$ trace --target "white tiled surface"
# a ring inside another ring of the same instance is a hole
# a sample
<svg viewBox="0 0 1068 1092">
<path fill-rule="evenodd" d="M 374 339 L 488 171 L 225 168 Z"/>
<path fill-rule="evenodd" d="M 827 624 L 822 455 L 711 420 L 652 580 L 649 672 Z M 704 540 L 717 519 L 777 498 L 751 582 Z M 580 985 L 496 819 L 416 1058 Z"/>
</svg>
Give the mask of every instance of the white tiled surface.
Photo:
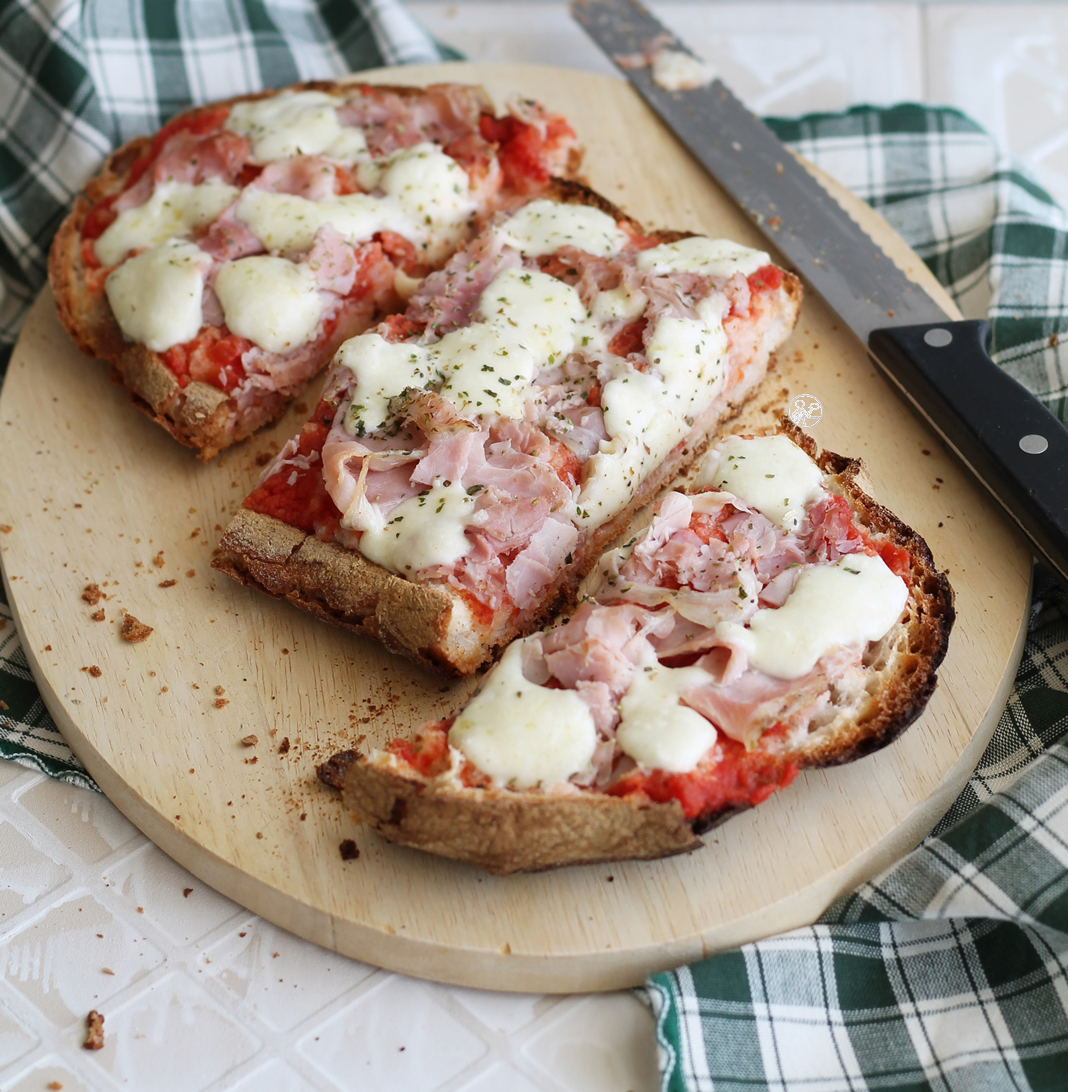
<svg viewBox="0 0 1068 1092">
<path fill-rule="evenodd" d="M 488 993 L 423 983 L 348 960 L 285 934 L 210 890 L 152 846 L 103 798 L 0 761 L 0 1090 L 95 1089 L 178 1090 L 421 1092 L 651 1092 L 657 1085 L 651 1017 L 629 993 L 561 998 Z M 715 3 L 694 0 L 653 5 L 758 112 L 787 114 L 913 99 L 955 105 L 971 115 L 1022 157 L 1059 199 L 1068 204 L 1068 5 L 841 2 Z M 432 32 L 476 60 L 519 60 L 611 71 L 555 0 L 514 2 L 411 0 L 408 5 Z M 106 1047 L 96 1054 L 81 1050 L 85 1014 L 93 1007 L 105 1014 Z"/>
</svg>

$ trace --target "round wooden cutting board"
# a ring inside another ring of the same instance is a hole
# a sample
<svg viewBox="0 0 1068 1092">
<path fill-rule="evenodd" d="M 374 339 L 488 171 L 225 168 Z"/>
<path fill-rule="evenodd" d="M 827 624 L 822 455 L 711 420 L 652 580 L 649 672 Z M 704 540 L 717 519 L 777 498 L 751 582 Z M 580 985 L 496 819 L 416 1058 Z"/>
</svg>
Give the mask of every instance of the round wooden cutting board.
<svg viewBox="0 0 1068 1092">
<path fill-rule="evenodd" d="M 36 679 L 52 716 L 108 797 L 161 848 L 216 889 L 302 937 L 371 963 L 432 979 L 505 990 L 568 991 L 609 989 L 639 983 L 647 973 L 811 921 L 839 894 L 878 871 L 914 844 L 948 806 L 981 753 L 1003 705 L 1021 649 L 1028 602 L 1029 554 L 1017 532 L 873 369 L 863 350 L 814 297 L 806 300 L 799 325 L 743 423 L 767 424 L 799 393 L 818 397 L 824 414 L 810 434 L 824 447 L 865 458 L 875 495 L 924 536 L 955 588 L 958 617 L 937 690 L 923 717 L 892 746 L 849 767 L 803 774 L 790 789 L 709 833 L 700 852 L 658 862 L 595 866 L 503 879 L 387 844 L 344 816 L 335 793 L 316 782 L 315 765 L 361 736 L 368 747 L 456 709 L 472 683 L 450 684 L 363 641 L 226 579 L 209 568 L 212 549 L 266 460 L 302 424 L 314 391 L 270 432 L 205 465 L 133 410 L 101 365 L 85 360 L 64 334 L 47 290 L 37 302 L 12 361 L 0 402 L 0 545 L 8 591 Z M 373 78 L 411 84 L 443 79 L 483 82 L 499 104 L 513 95 L 535 96 L 571 118 L 585 146 L 588 182 L 649 225 L 690 229 L 765 246 L 748 222 L 620 80 L 541 67 L 447 65 L 376 73 Z M 866 208 L 849 198 L 849 206 L 914 278 L 933 285 L 920 261 Z M 118 637 L 123 610 L 154 628 L 147 640 L 131 645 Z M 97 583 L 108 597 L 95 608 L 81 598 L 86 584 Z M 353 838 L 360 856 L 343 861 L 338 844 Z"/>
</svg>

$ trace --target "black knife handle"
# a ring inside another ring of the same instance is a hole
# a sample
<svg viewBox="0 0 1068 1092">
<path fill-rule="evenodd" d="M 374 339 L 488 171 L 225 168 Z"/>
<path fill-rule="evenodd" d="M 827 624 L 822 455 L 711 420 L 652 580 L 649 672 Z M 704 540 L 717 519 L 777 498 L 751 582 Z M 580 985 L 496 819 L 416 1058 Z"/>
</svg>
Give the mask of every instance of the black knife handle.
<svg viewBox="0 0 1068 1092">
<path fill-rule="evenodd" d="M 991 327 L 987 321 L 971 320 L 873 330 L 868 345 L 874 358 L 902 388 L 1030 538 L 1036 552 L 1068 582 L 1068 429 L 1028 391 L 999 368 L 989 357 Z"/>
</svg>

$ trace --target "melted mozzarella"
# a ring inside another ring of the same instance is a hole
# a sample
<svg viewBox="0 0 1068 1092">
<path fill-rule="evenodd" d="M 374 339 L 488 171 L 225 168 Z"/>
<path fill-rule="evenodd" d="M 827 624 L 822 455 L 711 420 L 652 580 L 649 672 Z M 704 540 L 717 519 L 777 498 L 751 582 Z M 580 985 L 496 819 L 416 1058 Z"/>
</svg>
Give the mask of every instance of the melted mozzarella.
<svg viewBox="0 0 1068 1092">
<path fill-rule="evenodd" d="M 512 643 L 496 667 L 485 679 L 481 689 L 457 718 L 449 734 L 450 742 L 475 766 L 499 784 L 522 789 L 559 784 L 590 768 L 597 742 L 597 733 L 590 709 L 574 691 L 541 687 L 527 680 L 522 671 L 523 641 Z"/>
<path fill-rule="evenodd" d="M 497 232 L 505 243 L 517 248 L 524 256 L 535 257 L 551 254 L 563 246 L 571 246 L 598 256 L 609 257 L 618 253 L 628 241 L 628 237 L 618 226 L 614 218 L 594 207 L 576 204 L 564 204 L 540 198 L 529 203 L 497 228 Z"/>
<path fill-rule="evenodd" d="M 125 336 L 130 340 L 142 342 L 150 349 L 159 352 L 195 338 L 202 324 L 202 301 L 205 275 L 211 264 L 211 258 L 192 243 L 176 240 L 171 240 L 133 257 L 113 271 L 106 280 L 105 291 L 112 310 Z"/>
<path fill-rule="evenodd" d="M 768 253 L 748 248 L 729 240 L 721 239 L 714 240 L 703 236 L 693 236 L 641 251 L 636 257 L 638 268 L 645 272 L 656 274 L 679 273 L 694 273 L 727 279 L 736 272 L 748 276 L 771 262 Z"/>
<path fill-rule="evenodd" d="M 824 494 L 823 476 L 818 466 L 804 451 L 785 436 L 774 435 L 763 437 L 730 437 L 716 448 L 703 463 L 695 482 L 696 487 L 710 487 L 732 493 L 787 531 L 793 531 L 799 526 L 806 506 Z"/>
<path fill-rule="evenodd" d="M 460 482 L 435 482 L 432 487 L 417 496 L 408 498 L 391 511 L 383 526 L 364 529 L 359 545 L 362 553 L 371 560 L 394 572 L 410 575 L 427 567 L 454 564 L 469 551 L 471 544 L 464 532 L 474 508 L 474 499 L 468 495 Z M 359 521 L 353 520 L 348 526 L 356 526 Z"/>
<path fill-rule="evenodd" d="M 337 98 L 323 92 L 308 91 L 285 91 L 266 99 L 235 104 L 231 109 L 227 122 L 227 128 L 249 139 L 251 146 L 250 162 L 263 163 L 300 154 L 309 155 L 321 154 L 341 162 L 352 163 L 367 156 L 367 144 L 360 128 L 340 125 L 336 112 Z"/>
<path fill-rule="evenodd" d="M 539 362 L 552 364 L 578 347 L 603 346 L 599 325 L 587 322 L 587 311 L 575 288 L 543 272 L 512 269 L 498 274 L 480 296 L 479 310 L 485 321 L 503 331 L 512 330 L 523 344 L 527 346 Z"/>
<path fill-rule="evenodd" d="M 209 180 L 197 185 L 173 181 L 158 184 L 147 202 L 135 208 L 124 210 L 95 242 L 95 255 L 104 267 L 115 265 L 131 251 L 158 245 L 169 239 L 188 237 L 194 230 L 209 225 L 237 196 L 238 190 L 217 180 Z"/>
<path fill-rule="evenodd" d="M 523 345 L 516 334 L 487 323 L 476 323 L 447 334 L 430 348 L 430 358 L 445 377 L 440 393 L 468 417 L 500 416 L 522 417 L 528 390 L 538 368 L 532 352 Z"/>
<path fill-rule="evenodd" d="M 426 386 L 431 376 L 425 349 L 412 342 L 388 342 L 377 333 L 372 331 L 345 341 L 333 361 L 350 369 L 356 377 L 356 386 L 344 425 L 350 434 L 359 435 L 380 428 L 389 417 L 388 402 L 408 388 Z"/>
<path fill-rule="evenodd" d="M 639 666 L 619 704 L 621 721 L 616 730 L 616 739 L 623 751 L 643 768 L 664 770 L 671 773 L 683 773 L 694 769 L 699 761 L 713 746 L 717 737 L 717 730 L 704 716 L 679 702 L 685 691 L 709 683 L 708 673 L 697 667 L 673 669 L 660 665 L 652 655 Z"/>
<path fill-rule="evenodd" d="M 577 507 L 577 522 L 591 527 L 600 525 L 624 507 L 648 472 L 663 461 L 692 428 L 695 418 L 711 404 L 723 383 L 722 363 L 728 341 L 718 316 L 720 305 L 718 296 L 702 302 L 697 319 L 661 315 L 648 339 L 647 358 L 655 371 L 639 371 L 623 360 L 616 365 L 616 376 L 602 386 L 601 403 L 608 439 L 589 460 Z"/>
<path fill-rule="evenodd" d="M 629 322 L 636 320 L 644 313 L 648 300 L 644 293 L 637 289 L 632 290 L 622 285 L 614 289 L 606 289 L 598 292 L 593 301 L 593 317 L 598 323 L 619 319 Z"/>
<path fill-rule="evenodd" d="M 821 657 L 836 648 L 881 639 L 899 619 L 909 594 L 905 582 L 888 568 L 881 558 L 859 553 L 844 556 L 834 563 L 803 568 L 788 599 L 778 608 L 761 608 L 751 617 L 748 628 L 725 622 L 725 635 L 735 639 L 747 652 L 750 666 L 776 678 L 794 679 L 809 673 Z"/>
<path fill-rule="evenodd" d="M 714 72 L 709 65 L 687 53 L 678 50 L 660 49 L 653 59 L 651 70 L 653 82 L 665 90 L 672 91 L 691 89 L 707 86 L 714 78 Z"/>
<path fill-rule="evenodd" d="M 351 245 L 366 241 L 377 233 L 389 230 L 405 236 L 423 250 L 425 259 L 435 264 L 460 242 L 475 207 L 467 174 L 454 160 L 432 144 L 423 143 L 404 150 L 376 165 L 374 184 L 385 192 L 380 195 L 362 193 L 333 196 L 315 202 L 299 196 L 246 188 L 235 209 L 236 214 L 269 250 L 286 253 L 306 251 L 312 244 L 316 231 L 327 222 Z"/>
<path fill-rule="evenodd" d="M 265 255 L 256 255 L 224 263 L 216 275 L 214 287 L 230 330 L 270 352 L 286 353 L 305 343 L 315 334 L 323 312 L 323 302 L 312 273 L 306 266 L 298 266 L 284 258 Z"/>
</svg>

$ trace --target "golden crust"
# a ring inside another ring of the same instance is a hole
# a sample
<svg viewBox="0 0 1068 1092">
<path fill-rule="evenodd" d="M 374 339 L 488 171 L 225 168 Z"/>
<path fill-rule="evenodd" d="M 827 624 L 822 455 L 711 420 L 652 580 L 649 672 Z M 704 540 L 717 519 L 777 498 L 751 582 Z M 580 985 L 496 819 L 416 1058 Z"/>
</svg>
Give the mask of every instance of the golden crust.
<svg viewBox="0 0 1068 1092">
<path fill-rule="evenodd" d="M 658 858 L 697 849 L 701 844 L 676 801 L 661 805 L 639 797 L 616 797 L 578 792 L 561 795 L 538 792 L 515 793 L 497 789 L 443 788 L 360 759 L 347 768 L 342 796 L 344 806 L 391 842 L 469 863 L 498 875 L 598 862 Z"/>
<path fill-rule="evenodd" d="M 344 803 L 358 821 L 368 822 L 388 841 L 467 862 L 499 875 L 583 863 L 660 857 L 697 847 L 700 835 L 743 808 L 727 807 L 685 821 L 679 804 L 655 804 L 641 795 L 620 798 L 582 789 L 565 795 L 544 792 L 462 788 L 442 779 L 430 780 L 381 753 L 375 761 L 348 751 L 332 783 L 342 782 Z M 910 552 L 910 596 L 902 621 L 867 653 L 868 685 L 862 693 L 841 696 L 839 714 L 810 733 L 803 743 L 781 755 L 782 762 L 802 768 L 840 765 L 885 747 L 918 717 L 936 685 L 936 672 L 945 655 L 954 618 L 953 594 L 945 574 L 938 571 L 927 545 L 919 535 L 863 491 L 857 483 L 862 464 L 830 452 L 819 454 L 812 439 L 787 421 L 781 427 L 815 459 L 864 525 Z"/>
<path fill-rule="evenodd" d="M 98 175 L 89 181 L 58 230 L 49 255 L 48 276 L 60 320 L 83 354 L 111 363 L 111 378 L 130 391 L 135 405 L 182 443 L 195 449 L 206 460 L 280 417 L 294 395 L 275 392 L 262 395 L 254 411 L 239 412 L 238 403 L 222 390 L 194 380 L 182 388 L 159 354 L 125 339 L 102 292 L 89 290 L 80 234 L 86 218 L 100 202 L 121 192 L 135 162 L 151 148 L 152 137 L 137 137 L 109 155 Z M 430 88 L 363 84 L 353 81 L 311 81 L 295 85 L 288 90 L 318 90 L 330 92 L 359 85 L 413 99 L 425 94 Z M 322 348 L 321 367 L 329 361 L 342 341 L 367 329 L 375 318 L 371 304 L 348 319 Z M 182 112 L 174 120 L 193 118 L 222 106 L 272 97 L 274 90 L 233 97 Z M 493 109 L 487 94 L 475 88 L 484 108 Z"/>
</svg>

